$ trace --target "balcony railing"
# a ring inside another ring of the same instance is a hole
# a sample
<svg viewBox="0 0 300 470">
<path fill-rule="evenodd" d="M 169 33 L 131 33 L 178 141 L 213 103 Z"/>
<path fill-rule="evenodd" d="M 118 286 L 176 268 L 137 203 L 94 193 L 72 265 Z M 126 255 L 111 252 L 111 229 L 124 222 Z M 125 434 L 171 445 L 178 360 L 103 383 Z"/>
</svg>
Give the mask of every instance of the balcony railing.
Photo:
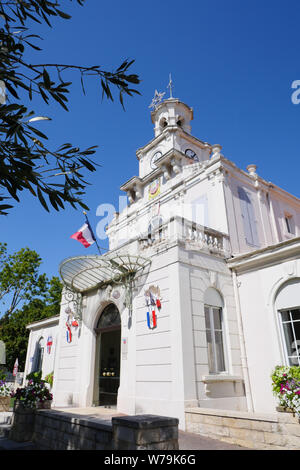
<svg viewBox="0 0 300 470">
<path fill-rule="evenodd" d="M 180 217 L 176 216 L 171 218 L 166 222 L 140 237 L 138 241 L 140 250 L 142 251 L 150 248 L 151 247 L 157 247 L 164 243 L 175 241 L 184 243 L 187 248 L 206 251 L 224 256 L 229 256 L 230 250 L 229 236 L 223 233 Z"/>
</svg>

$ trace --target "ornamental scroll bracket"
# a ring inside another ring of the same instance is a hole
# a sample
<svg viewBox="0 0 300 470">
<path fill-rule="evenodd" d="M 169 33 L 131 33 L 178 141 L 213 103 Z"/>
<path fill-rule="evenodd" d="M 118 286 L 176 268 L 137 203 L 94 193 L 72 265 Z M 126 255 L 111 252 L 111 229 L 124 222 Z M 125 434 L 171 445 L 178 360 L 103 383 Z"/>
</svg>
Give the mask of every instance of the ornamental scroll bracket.
<svg viewBox="0 0 300 470">
<path fill-rule="evenodd" d="M 65 310 L 69 309 L 70 313 L 72 312 L 75 319 L 80 322 L 82 321 L 82 294 L 71 289 L 68 286 L 64 285 L 64 297 L 68 304 L 68 305 Z"/>
</svg>

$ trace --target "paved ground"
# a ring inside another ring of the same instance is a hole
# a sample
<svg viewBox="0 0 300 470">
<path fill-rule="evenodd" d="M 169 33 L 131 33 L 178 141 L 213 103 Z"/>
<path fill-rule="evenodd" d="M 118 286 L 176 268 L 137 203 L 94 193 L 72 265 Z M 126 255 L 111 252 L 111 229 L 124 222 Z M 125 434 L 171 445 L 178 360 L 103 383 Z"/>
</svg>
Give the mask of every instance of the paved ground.
<svg viewBox="0 0 300 470">
<path fill-rule="evenodd" d="M 243 447 L 226 443 L 219 440 L 201 436 L 197 434 L 181 431 L 179 431 L 179 449 L 182 450 L 250 450 Z M 124 414 L 118 413 L 112 408 L 98 407 L 92 407 L 88 408 L 55 408 L 59 411 L 63 411 L 74 414 L 79 415 L 83 415 L 89 418 L 102 419 L 109 419 L 114 416 L 124 416 Z"/>
<path fill-rule="evenodd" d="M 225 443 L 215 439 L 211 439 L 206 437 L 180 431 L 179 434 L 179 449 L 182 450 L 247 450 L 246 448 Z M 4 437 L 0 437 L 0 451 L 3 450 L 35 450 L 35 446 L 30 442 L 21 443 L 17 443 L 8 439 Z"/>
<path fill-rule="evenodd" d="M 250 450 L 243 447 L 226 443 L 218 440 L 183 431 L 179 431 L 179 449 L 182 450 Z M 114 409 L 101 407 L 79 408 L 72 408 L 53 408 L 58 411 L 62 411 L 73 414 L 75 416 L 84 416 L 90 419 L 109 419 L 114 416 L 125 416 L 122 414 L 117 412 Z M 0 450 L 34 450 L 32 443 L 17 443 L 8 439 L 4 436 L 0 436 Z"/>
<path fill-rule="evenodd" d="M 230 444 L 216 439 L 212 439 L 207 437 L 192 433 L 187 432 L 179 431 L 179 449 L 182 450 L 251 450 L 244 447 L 239 446 Z"/>
</svg>

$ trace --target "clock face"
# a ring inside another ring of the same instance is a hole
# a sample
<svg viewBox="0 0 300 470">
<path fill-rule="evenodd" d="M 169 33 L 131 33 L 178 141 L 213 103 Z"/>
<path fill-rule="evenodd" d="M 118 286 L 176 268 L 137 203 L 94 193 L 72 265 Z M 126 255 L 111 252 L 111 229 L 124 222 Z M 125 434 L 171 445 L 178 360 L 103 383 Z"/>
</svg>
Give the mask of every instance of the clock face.
<svg viewBox="0 0 300 470">
<path fill-rule="evenodd" d="M 156 169 L 157 168 L 155 164 L 155 161 L 162 156 L 162 153 L 159 151 L 157 152 L 152 156 L 151 160 L 150 165 L 152 169 Z"/>
<path fill-rule="evenodd" d="M 196 162 L 200 161 L 199 160 L 198 156 L 197 155 L 194 151 L 190 149 L 186 149 L 185 151 L 185 155 L 189 158 L 195 161 Z"/>
</svg>

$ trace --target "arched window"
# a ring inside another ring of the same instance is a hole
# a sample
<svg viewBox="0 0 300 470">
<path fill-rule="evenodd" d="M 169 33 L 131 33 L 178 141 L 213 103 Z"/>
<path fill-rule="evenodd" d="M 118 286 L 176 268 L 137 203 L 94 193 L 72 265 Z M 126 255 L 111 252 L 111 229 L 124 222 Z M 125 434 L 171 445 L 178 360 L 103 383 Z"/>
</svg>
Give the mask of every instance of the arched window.
<svg viewBox="0 0 300 470">
<path fill-rule="evenodd" d="M 286 361 L 291 366 L 300 366 L 300 279 L 295 279 L 281 286 L 276 298 L 275 306 L 278 313 L 280 322 L 282 339 L 283 343 Z"/>
<path fill-rule="evenodd" d="M 121 321 L 119 311 L 115 304 L 111 304 L 107 305 L 104 309 L 98 321 L 96 329 L 98 330 L 103 328 L 114 327 L 120 326 Z"/>
<path fill-rule="evenodd" d="M 207 346 L 209 372 L 215 374 L 223 372 L 226 370 L 225 363 L 223 333 L 223 299 L 217 290 L 213 288 L 208 288 L 204 295 L 204 304 L 205 322 Z"/>
<path fill-rule="evenodd" d="M 179 127 L 182 127 L 184 123 L 184 119 L 183 116 L 179 115 L 176 119 L 176 122 Z"/>
<path fill-rule="evenodd" d="M 95 331 L 98 337 L 96 368 L 96 378 L 95 401 L 97 405 L 111 406 L 117 404 L 117 398 L 120 381 L 120 359 L 121 337 L 121 320 L 119 311 L 115 304 L 111 303 L 106 306 L 102 312 L 98 321 Z"/>
<path fill-rule="evenodd" d="M 36 345 L 35 362 L 35 364 L 34 371 L 37 372 L 42 370 L 43 359 L 44 353 L 44 340 L 45 339 L 41 338 L 40 339 Z"/>
<path fill-rule="evenodd" d="M 163 129 L 168 126 L 168 123 L 166 118 L 164 116 L 160 121 L 160 122 L 159 124 L 161 129 Z"/>
</svg>

